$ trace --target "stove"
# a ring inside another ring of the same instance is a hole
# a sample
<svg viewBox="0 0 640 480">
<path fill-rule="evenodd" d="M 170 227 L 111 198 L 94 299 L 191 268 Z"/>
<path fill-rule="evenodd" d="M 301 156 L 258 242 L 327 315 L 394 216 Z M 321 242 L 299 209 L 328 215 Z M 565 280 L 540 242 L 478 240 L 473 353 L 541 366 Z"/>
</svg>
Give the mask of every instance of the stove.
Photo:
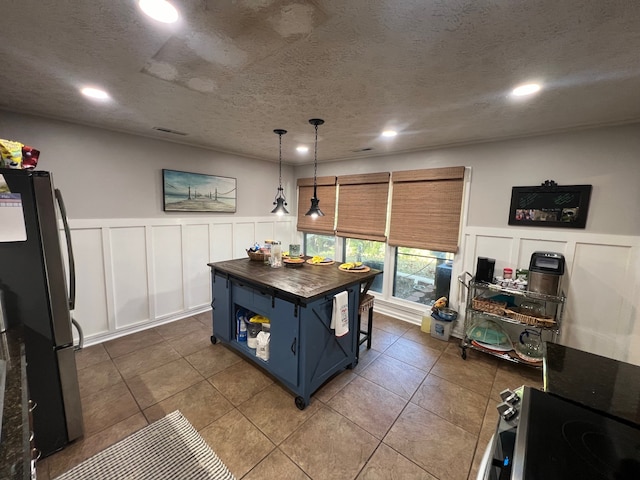
<svg viewBox="0 0 640 480">
<path fill-rule="evenodd" d="M 610 416 L 549 393 L 524 386 L 514 392 L 507 390 L 500 394 L 504 401 L 498 407 L 501 417 L 495 434 L 485 454 L 478 478 L 494 480 L 554 480 L 558 479 L 595 480 L 640 480 L 640 426 Z"/>
</svg>

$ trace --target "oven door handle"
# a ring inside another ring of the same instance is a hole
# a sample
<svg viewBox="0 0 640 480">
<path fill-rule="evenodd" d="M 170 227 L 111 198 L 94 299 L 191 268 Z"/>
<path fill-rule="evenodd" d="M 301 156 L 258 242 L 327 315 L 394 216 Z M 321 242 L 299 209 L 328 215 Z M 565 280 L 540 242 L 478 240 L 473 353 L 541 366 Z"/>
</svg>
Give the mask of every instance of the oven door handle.
<svg viewBox="0 0 640 480">
<path fill-rule="evenodd" d="M 489 480 L 490 476 L 491 461 L 493 457 L 493 453 L 495 438 L 495 434 L 493 434 L 488 444 L 483 455 L 478 471 L 477 475 L 476 480 Z"/>
</svg>

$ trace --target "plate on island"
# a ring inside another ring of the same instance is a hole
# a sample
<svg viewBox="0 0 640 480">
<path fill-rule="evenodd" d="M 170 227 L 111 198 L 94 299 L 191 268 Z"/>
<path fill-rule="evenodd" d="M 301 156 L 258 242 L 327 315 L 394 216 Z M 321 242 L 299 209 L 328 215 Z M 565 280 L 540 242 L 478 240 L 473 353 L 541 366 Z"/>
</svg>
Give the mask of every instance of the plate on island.
<svg viewBox="0 0 640 480">
<path fill-rule="evenodd" d="M 305 261 L 303 258 L 285 258 L 284 257 L 283 262 L 286 266 L 297 267 L 304 265 Z"/>
<path fill-rule="evenodd" d="M 283 259 L 284 262 L 291 263 L 304 263 L 305 261 L 305 259 L 298 257 L 296 258 L 287 258 Z"/>
<path fill-rule="evenodd" d="M 319 262 L 315 262 L 311 261 L 314 259 L 307 259 L 306 262 L 307 263 L 311 265 L 331 265 L 335 263 L 335 261 L 329 258 L 325 258 L 321 261 Z"/>
<path fill-rule="evenodd" d="M 343 264 L 339 266 L 339 270 L 343 271 L 348 272 L 362 273 L 370 271 L 370 267 L 364 265 L 348 267 Z"/>
</svg>

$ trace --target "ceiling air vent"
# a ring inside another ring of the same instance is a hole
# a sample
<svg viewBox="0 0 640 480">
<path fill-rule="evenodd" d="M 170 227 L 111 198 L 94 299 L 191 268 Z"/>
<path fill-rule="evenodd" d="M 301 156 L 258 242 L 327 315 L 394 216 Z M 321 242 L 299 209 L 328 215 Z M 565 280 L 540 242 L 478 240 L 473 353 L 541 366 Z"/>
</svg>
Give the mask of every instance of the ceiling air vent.
<svg viewBox="0 0 640 480">
<path fill-rule="evenodd" d="M 166 133 L 172 134 L 175 135 L 186 136 L 189 134 L 182 132 L 178 131 L 167 128 L 161 127 L 153 127 L 154 130 L 160 131 Z"/>
<path fill-rule="evenodd" d="M 351 151 L 355 153 L 371 151 L 374 149 L 370 147 L 364 147 L 366 148 L 355 149 L 357 150 L 353 150 Z"/>
</svg>

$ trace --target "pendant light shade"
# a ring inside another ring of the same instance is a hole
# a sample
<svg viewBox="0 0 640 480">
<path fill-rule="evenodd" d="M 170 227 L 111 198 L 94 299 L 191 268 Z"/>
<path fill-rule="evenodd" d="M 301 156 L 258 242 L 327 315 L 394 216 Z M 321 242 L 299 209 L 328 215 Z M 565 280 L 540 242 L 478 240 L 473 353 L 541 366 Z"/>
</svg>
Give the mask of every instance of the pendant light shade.
<svg viewBox="0 0 640 480">
<path fill-rule="evenodd" d="M 275 129 L 274 131 L 279 137 L 279 185 L 277 193 L 273 203 L 276 207 L 270 212 L 280 216 L 285 214 L 289 214 L 288 210 L 285 208 L 287 204 L 285 195 L 284 194 L 282 186 L 282 136 L 288 132 L 282 129 Z"/>
<path fill-rule="evenodd" d="M 315 126 L 315 136 L 314 159 L 314 175 L 313 196 L 311 199 L 311 206 L 309 210 L 304 216 L 310 216 L 313 218 L 320 216 L 324 216 L 324 213 L 320 210 L 319 205 L 319 200 L 317 197 L 317 154 L 318 130 L 318 126 L 323 124 L 325 120 L 319 119 L 310 119 L 309 123 Z"/>
</svg>

